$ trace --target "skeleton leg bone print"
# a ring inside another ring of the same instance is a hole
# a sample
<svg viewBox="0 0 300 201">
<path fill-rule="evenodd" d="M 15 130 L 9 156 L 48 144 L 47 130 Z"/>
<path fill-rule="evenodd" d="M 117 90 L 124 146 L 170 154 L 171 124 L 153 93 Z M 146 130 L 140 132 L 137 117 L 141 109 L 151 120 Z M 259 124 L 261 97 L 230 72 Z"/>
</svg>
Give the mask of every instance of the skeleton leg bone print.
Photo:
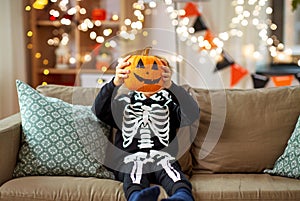
<svg viewBox="0 0 300 201">
<path fill-rule="evenodd" d="M 161 160 L 158 160 L 157 165 L 161 165 L 162 167 L 166 172 L 171 179 L 175 182 L 179 181 L 181 178 L 180 173 L 173 168 L 170 161 L 175 160 L 175 158 L 171 156 L 171 155 L 167 153 L 162 151 L 150 150 L 150 156 L 151 158 L 158 157 L 156 158 Z"/>
<path fill-rule="evenodd" d="M 143 172 L 143 168 L 144 164 L 151 163 L 158 165 L 156 166 L 161 166 L 166 172 L 169 177 L 175 182 L 181 180 L 181 177 L 179 172 L 172 167 L 171 163 L 175 158 L 171 156 L 171 155 L 167 153 L 162 151 L 150 150 L 150 154 L 143 152 L 139 152 L 129 155 L 124 158 L 124 163 L 127 164 L 132 162 L 134 164 L 130 173 L 130 177 L 133 183 L 140 184 Z"/>
<path fill-rule="evenodd" d="M 153 162 L 154 160 L 150 158 L 147 158 L 147 153 L 143 152 L 138 152 L 136 153 L 135 153 L 125 157 L 124 159 L 124 163 L 127 164 L 131 162 L 135 163 L 133 165 L 133 167 L 131 173 L 130 172 L 131 180 L 134 182 L 132 183 L 140 184 L 141 182 L 141 178 L 143 170 L 143 165 L 149 162 Z"/>
</svg>

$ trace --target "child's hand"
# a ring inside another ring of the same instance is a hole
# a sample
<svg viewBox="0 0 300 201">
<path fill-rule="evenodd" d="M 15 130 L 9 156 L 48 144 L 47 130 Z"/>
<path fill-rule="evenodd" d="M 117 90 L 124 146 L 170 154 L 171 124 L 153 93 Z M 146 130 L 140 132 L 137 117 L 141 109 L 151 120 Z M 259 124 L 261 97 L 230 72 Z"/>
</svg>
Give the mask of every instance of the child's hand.
<svg viewBox="0 0 300 201">
<path fill-rule="evenodd" d="M 129 75 L 130 71 L 125 69 L 124 68 L 130 65 L 130 61 L 129 63 L 128 60 L 131 56 L 132 55 L 130 55 L 126 56 L 124 59 L 120 59 L 118 62 L 118 65 L 116 67 L 115 77 L 113 81 L 113 82 L 115 86 L 119 86 L 124 83 L 124 79 L 128 78 L 128 73 Z"/>
<path fill-rule="evenodd" d="M 169 89 L 171 87 L 172 83 L 171 76 L 172 76 L 172 72 L 169 66 L 168 67 L 168 63 L 162 59 L 161 61 L 163 62 L 164 66 L 162 66 L 162 68 L 164 71 L 162 74 L 162 78 L 164 82 L 163 85 L 164 88 Z"/>
</svg>

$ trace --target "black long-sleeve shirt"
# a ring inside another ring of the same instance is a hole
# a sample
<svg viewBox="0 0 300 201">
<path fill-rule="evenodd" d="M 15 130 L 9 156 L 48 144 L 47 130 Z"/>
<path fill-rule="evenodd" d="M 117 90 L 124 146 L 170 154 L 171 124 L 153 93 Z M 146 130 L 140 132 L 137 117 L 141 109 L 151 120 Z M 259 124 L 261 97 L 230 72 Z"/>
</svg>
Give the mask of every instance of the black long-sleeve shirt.
<svg viewBox="0 0 300 201">
<path fill-rule="evenodd" d="M 178 144 L 176 136 L 176 130 L 180 127 L 189 125 L 199 118 L 200 109 L 194 99 L 181 87 L 173 83 L 169 89 L 162 90 L 147 98 L 145 95 L 139 92 L 132 91 L 126 94 L 117 95 L 118 86 L 116 88 L 112 81 L 103 86 L 96 98 L 93 106 L 93 110 L 98 119 L 117 129 L 114 141 L 114 145 L 121 151 L 118 153 L 114 153 L 120 156 L 125 154 L 123 153 L 147 152 L 152 149 L 157 150 L 163 150 L 174 156 L 177 152 Z"/>
</svg>

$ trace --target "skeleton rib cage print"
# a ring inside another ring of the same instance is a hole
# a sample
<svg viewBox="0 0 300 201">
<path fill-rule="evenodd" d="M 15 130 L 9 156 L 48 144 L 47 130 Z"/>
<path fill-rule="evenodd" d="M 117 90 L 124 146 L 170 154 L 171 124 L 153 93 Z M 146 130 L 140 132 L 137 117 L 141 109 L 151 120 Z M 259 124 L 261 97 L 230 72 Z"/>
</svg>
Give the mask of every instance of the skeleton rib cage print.
<svg viewBox="0 0 300 201">
<path fill-rule="evenodd" d="M 149 98 L 154 102 L 149 105 L 144 105 L 142 101 L 147 99 L 145 95 L 141 93 L 135 94 L 134 99 L 134 103 L 128 103 L 125 107 L 123 116 L 122 129 L 123 144 L 123 148 L 130 146 L 134 138 L 138 138 L 138 145 L 137 145 L 139 149 L 149 149 L 153 148 L 154 144 L 152 139 L 155 135 L 161 144 L 166 147 L 169 143 L 169 127 L 170 129 L 169 109 L 167 105 L 171 99 L 171 97 L 167 91 L 163 90 L 150 97 Z M 158 102 L 163 102 L 163 105 L 156 103 Z"/>
</svg>

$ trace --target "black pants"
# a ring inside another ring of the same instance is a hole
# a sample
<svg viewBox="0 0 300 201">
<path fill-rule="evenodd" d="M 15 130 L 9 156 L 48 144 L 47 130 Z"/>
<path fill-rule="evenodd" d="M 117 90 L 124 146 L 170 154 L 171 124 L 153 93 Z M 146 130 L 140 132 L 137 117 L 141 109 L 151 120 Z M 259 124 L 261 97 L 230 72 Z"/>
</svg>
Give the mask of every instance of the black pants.
<svg viewBox="0 0 300 201">
<path fill-rule="evenodd" d="M 156 161 L 148 162 L 142 166 L 142 172 L 138 172 L 136 163 L 132 162 L 123 165 L 120 172 L 115 173 L 116 178 L 123 183 L 123 187 L 127 201 L 133 191 L 137 191 L 141 190 L 150 186 L 150 183 L 157 184 L 161 185 L 166 191 L 169 196 L 173 195 L 177 189 L 182 187 L 186 188 L 191 191 L 192 187 L 189 181 L 182 172 L 180 166 L 177 162 L 169 162 L 164 165 L 155 160 Z"/>
</svg>

